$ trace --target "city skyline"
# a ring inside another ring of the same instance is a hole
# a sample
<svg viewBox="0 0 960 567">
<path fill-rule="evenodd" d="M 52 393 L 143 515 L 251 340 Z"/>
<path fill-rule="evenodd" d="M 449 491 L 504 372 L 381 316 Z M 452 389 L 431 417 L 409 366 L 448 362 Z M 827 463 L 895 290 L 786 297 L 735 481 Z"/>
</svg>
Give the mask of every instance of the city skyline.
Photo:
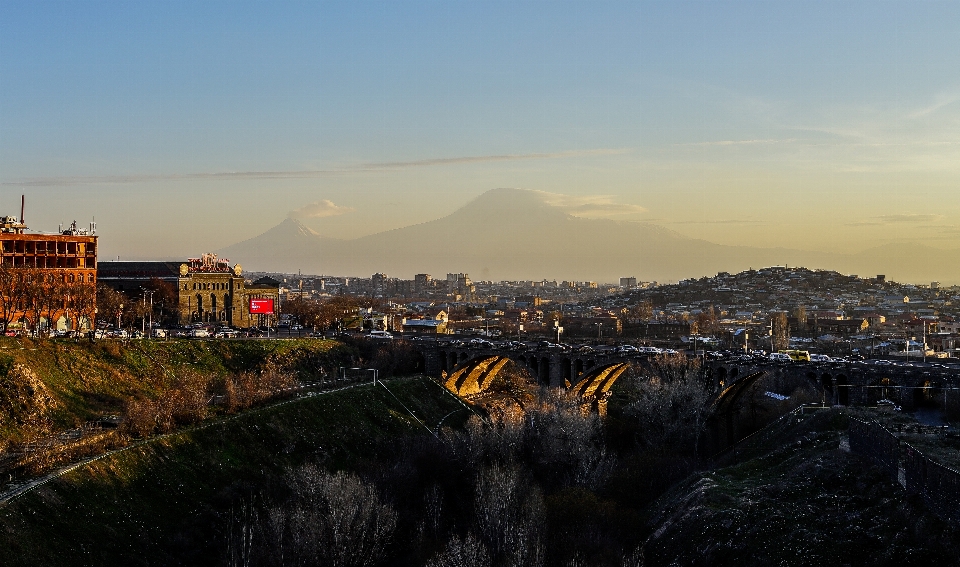
<svg viewBox="0 0 960 567">
<path fill-rule="evenodd" d="M 934 248 L 960 249 L 960 212 L 953 194 L 958 172 L 956 41 L 950 25 L 960 7 L 950 3 L 782 2 L 661 3 L 657 2 L 294 3 L 5 3 L 0 4 L 0 177 L 4 214 L 17 214 L 19 194 L 27 194 L 26 220 L 32 229 L 53 231 L 60 222 L 97 220 L 104 258 L 179 258 L 229 246 L 259 235 L 290 216 L 326 237 L 350 239 L 442 218 L 492 188 L 531 188 L 575 216 L 648 223 L 718 244 L 852 253 L 892 242 L 918 242 Z M 902 259 L 890 257 L 892 274 Z"/>
</svg>

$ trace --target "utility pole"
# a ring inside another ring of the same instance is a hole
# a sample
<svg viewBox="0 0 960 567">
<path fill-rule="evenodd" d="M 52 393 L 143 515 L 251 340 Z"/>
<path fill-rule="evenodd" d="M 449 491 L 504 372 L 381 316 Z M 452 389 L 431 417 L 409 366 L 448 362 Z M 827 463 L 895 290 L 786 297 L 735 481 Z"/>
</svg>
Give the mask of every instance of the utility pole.
<svg viewBox="0 0 960 567">
<path fill-rule="evenodd" d="M 925 364 L 926 360 L 926 352 L 927 348 L 926 341 L 926 333 L 927 329 L 926 324 L 927 326 L 926 320 L 922 320 L 923 322 L 923 341 L 922 345 L 923 353 L 923 361 Z"/>
</svg>

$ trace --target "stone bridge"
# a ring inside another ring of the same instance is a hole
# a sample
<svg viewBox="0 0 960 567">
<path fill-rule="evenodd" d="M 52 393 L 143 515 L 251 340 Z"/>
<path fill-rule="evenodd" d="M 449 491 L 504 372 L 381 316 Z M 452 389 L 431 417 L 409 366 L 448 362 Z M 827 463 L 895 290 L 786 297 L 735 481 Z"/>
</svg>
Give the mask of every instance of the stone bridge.
<svg viewBox="0 0 960 567">
<path fill-rule="evenodd" d="M 650 355 L 617 353 L 612 350 L 564 349 L 555 347 L 541 348 L 532 347 L 516 348 L 504 348 L 492 346 L 472 346 L 440 341 L 423 350 L 426 373 L 435 376 L 443 376 L 445 386 L 459 395 L 469 397 L 483 392 L 509 361 L 528 371 L 538 384 L 551 387 L 566 388 L 585 405 L 603 412 L 606 398 L 611 387 L 626 370 L 630 364 L 649 364 Z"/>
<path fill-rule="evenodd" d="M 947 365 L 935 363 L 883 364 L 862 363 L 778 362 L 756 361 L 752 362 L 715 361 L 707 363 L 705 368 L 708 376 L 722 391 L 746 376 L 762 372 L 766 374 L 802 378 L 818 386 L 821 390 L 825 402 L 832 405 L 873 405 L 880 400 L 889 400 L 908 410 L 924 404 L 945 405 L 947 395 L 954 404 L 960 402 L 960 394 L 950 391 L 960 387 L 960 366 Z"/>
<path fill-rule="evenodd" d="M 652 355 L 638 354 L 619 354 L 611 350 L 588 350 L 527 347 L 523 348 L 476 347 L 442 342 L 438 342 L 421 348 L 425 361 L 425 371 L 428 375 L 439 376 L 445 373 L 449 375 L 471 361 L 493 357 L 509 359 L 528 371 L 540 385 L 555 387 L 570 387 L 581 381 L 583 377 L 595 372 L 599 369 L 621 364 L 638 363 L 648 363 Z"/>
<path fill-rule="evenodd" d="M 960 389 L 960 365 L 915 362 L 907 364 L 830 363 L 812 362 L 735 361 L 719 360 L 704 363 L 704 372 L 718 397 L 739 396 L 743 388 L 730 388 L 748 375 L 752 380 L 762 376 L 789 376 L 801 378 L 820 387 L 825 402 L 834 405 L 872 405 L 880 400 L 887 399 L 908 410 L 922 404 L 944 405 L 948 395 L 952 403 L 960 405 L 960 392 L 949 393 L 954 389 Z M 652 355 L 642 354 L 619 354 L 612 349 L 606 350 L 574 347 L 566 350 L 550 347 L 505 348 L 494 346 L 474 346 L 452 342 L 437 341 L 421 347 L 425 360 L 425 371 L 432 376 L 451 375 L 473 363 L 472 377 L 468 380 L 469 373 L 457 375 L 461 383 L 453 388 L 467 395 L 481 391 L 509 360 L 528 370 L 538 383 L 546 386 L 567 388 L 589 397 L 599 397 L 606 393 L 628 364 L 649 365 Z"/>
</svg>

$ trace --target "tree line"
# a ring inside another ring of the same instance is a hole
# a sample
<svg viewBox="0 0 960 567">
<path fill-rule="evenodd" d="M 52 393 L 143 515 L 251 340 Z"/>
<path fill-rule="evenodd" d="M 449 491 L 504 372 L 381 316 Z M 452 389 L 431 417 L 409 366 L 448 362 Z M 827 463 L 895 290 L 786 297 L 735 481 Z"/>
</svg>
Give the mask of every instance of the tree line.
<svg viewBox="0 0 960 567">
<path fill-rule="evenodd" d="M 221 562 L 228 565 L 292 565 L 473 567 L 606 566 L 625 567 L 643 565 L 644 508 L 704 462 L 699 442 L 706 428 L 711 390 L 696 360 L 659 358 L 652 367 L 632 367 L 611 400 L 611 410 L 606 418 L 587 412 L 561 389 L 536 388 L 524 369 L 510 366 L 494 387 L 522 411 L 479 411 L 460 428 L 444 428 L 438 436 L 420 435 L 378 440 L 360 463 L 309 460 L 262 486 L 243 485 L 243 496 L 221 515 L 220 537 L 225 544 Z"/>
<path fill-rule="evenodd" d="M 0 269 L 0 323 L 5 331 L 15 324 L 22 324 L 23 328 L 38 333 L 44 328 L 52 327 L 59 315 L 83 325 L 85 321 L 88 327 L 94 319 L 96 307 L 96 292 L 93 283 L 85 282 L 73 275 L 37 268 L 2 265 Z"/>
</svg>

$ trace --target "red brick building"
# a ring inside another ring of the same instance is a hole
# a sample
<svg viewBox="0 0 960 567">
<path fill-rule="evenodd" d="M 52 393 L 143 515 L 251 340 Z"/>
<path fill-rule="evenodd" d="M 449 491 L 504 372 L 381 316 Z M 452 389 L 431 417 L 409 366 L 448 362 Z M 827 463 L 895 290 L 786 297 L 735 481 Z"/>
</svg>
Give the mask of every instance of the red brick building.
<svg viewBox="0 0 960 567">
<path fill-rule="evenodd" d="M 96 310 L 97 237 L 93 233 L 93 225 L 87 230 L 77 228 L 75 223 L 66 229 L 54 234 L 28 233 L 25 224 L 14 217 L 0 217 L 0 324 L 4 329 L 45 330 L 82 330 L 92 328 Z"/>
</svg>

